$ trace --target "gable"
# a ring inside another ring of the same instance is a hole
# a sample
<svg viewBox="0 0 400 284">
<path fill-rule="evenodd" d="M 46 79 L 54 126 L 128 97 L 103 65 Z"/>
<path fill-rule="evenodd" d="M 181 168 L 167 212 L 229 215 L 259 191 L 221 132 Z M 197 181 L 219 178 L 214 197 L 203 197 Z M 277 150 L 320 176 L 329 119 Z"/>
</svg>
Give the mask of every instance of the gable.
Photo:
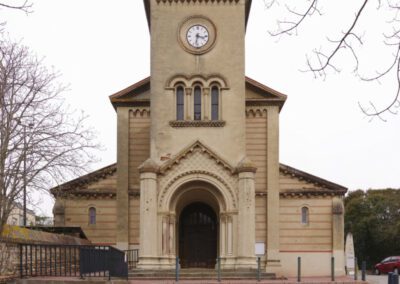
<svg viewBox="0 0 400 284">
<path fill-rule="evenodd" d="M 287 98 L 285 94 L 279 92 L 250 78 L 246 76 L 245 78 L 246 92 L 246 106 L 261 105 L 278 105 L 280 111 L 283 106 Z"/>
<path fill-rule="evenodd" d="M 220 157 L 213 151 L 202 143 L 202 142 L 198 140 L 193 143 L 184 149 L 182 151 L 166 162 L 160 167 L 160 173 L 164 173 L 170 170 L 175 166 L 180 164 L 182 160 L 193 154 L 197 152 L 201 152 L 201 153 L 206 155 L 218 165 L 231 172 L 231 173 L 235 172 L 235 168 L 232 166 L 222 158 Z"/>
<path fill-rule="evenodd" d="M 303 194 L 307 195 L 326 194 L 343 195 L 347 192 L 347 188 L 321 178 L 299 170 L 283 164 L 280 164 L 280 175 L 279 179 L 280 187 L 280 192 L 282 196 Z"/>
<path fill-rule="evenodd" d="M 116 170 L 117 168 L 115 163 L 90 173 L 82 176 L 53 188 L 50 191 L 55 197 L 72 194 L 91 194 L 106 195 L 110 194 L 112 195 L 116 194 L 117 176 Z"/>
<path fill-rule="evenodd" d="M 138 82 L 108 97 L 115 108 L 121 105 L 148 105 L 150 97 L 150 76 Z"/>
</svg>

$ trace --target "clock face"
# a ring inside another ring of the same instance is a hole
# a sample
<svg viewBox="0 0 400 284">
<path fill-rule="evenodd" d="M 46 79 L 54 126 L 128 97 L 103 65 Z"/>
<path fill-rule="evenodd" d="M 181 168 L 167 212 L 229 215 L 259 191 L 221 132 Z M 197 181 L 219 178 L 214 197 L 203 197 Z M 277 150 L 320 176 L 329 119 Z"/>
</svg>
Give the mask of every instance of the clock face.
<svg viewBox="0 0 400 284">
<path fill-rule="evenodd" d="M 209 40 L 209 33 L 206 27 L 196 24 L 198 25 L 194 25 L 189 28 L 186 35 L 187 41 L 192 47 L 196 48 L 200 48 L 206 45 Z"/>
<path fill-rule="evenodd" d="M 205 53 L 211 50 L 214 46 L 216 41 L 217 31 L 216 27 L 211 20 L 203 16 L 199 15 L 194 15 L 187 18 L 179 25 L 177 34 L 179 43 L 184 50 L 188 52 L 196 55 L 200 55 Z"/>
</svg>

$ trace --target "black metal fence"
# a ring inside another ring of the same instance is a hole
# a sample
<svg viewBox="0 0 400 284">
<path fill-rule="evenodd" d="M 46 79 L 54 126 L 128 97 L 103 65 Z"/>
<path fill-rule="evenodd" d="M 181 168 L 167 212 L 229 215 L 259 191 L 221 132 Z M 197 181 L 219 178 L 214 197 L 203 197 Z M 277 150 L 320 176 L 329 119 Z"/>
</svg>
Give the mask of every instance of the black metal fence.
<svg viewBox="0 0 400 284">
<path fill-rule="evenodd" d="M 113 277 L 128 277 L 128 266 L 125 260 L 125 256 L 124 252 L 109 246 L 89 246 L 67 245 L 47 245 L 25 244 L 19 244 L 19 267 L 20 277 L 51 276 L 71 276 L 90 277 L 94 276 Z"/>
<path fill-rule="evenodd" d="M 128 269 L 130 270 L 137 267 L 137 265 L 139 258 L 139 249 L 133 249 L 129 250 L 125 250 L 124 253 L 125 251 L 126 260 L 128 265 Z"/>
</svg>

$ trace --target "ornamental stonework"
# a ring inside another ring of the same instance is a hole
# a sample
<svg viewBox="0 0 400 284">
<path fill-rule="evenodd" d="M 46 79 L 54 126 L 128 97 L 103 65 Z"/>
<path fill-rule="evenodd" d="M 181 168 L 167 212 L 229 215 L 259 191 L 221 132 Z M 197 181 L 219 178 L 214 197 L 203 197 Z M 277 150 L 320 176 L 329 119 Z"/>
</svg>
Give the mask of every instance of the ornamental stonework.
<svg viewBox="0 0 400 284">
<path fill-rule="evenodd" d="M 161 204 L 163 199 L 171 185 L 179 178 L 188 175 L 186 174 L 196 173 L 208 175 L 216 179 L 222 183 L 230 193 L 232 200 L 236 200 L 238 179 L 237 175 L 232 173 L 230 170 L 224 167 L 214 159 L 206 152 L 205 152 L 200 148 L 195 148 L 191 153 L 187 155 L 171 168 L 163 175 L 159 175 L 159 205 Z"/>
</svg>

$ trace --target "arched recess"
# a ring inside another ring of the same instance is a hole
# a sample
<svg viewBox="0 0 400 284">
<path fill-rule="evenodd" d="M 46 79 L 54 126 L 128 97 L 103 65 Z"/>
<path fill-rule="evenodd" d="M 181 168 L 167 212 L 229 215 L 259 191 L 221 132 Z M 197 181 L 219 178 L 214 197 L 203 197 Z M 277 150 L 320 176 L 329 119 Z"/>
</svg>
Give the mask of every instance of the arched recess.
<svg viewBox="0 0 400 284">
<path fill-rule="evenodd" d="M 180 195 L 191 188 L 191 185 L 196 184 L 203 185 L 203 190 L 207 191 L 215 197 L 218 202 L 220 212 L 227 212 L 236 211 L 237 207 L 237 199 L 233 189 L 231 187 L 226 181 L 214 173 L 201 170 L 197 171 L 192 171 L 181 173 L 170 180 L 160 192 L 158 202 L 159 210 L 165 212 L 176 212 L 177 203 Z"/>
<path fill-rule="evenodd" d="M 171 181 L 161 190 L 159 200 L 159 212 L 162 212 L 161 228 L 162 234 L 161 238 L 162 242 L 162 251 L 164 256 L 179 256 L 179 241 L 180 231 L 179 222 L 181 214 L 185 208 L 193 204 L 200 203 L 210 207 L 215 213 L 217 222 L 218 236 L 216 246 L 218 251 L 217 255 L 222 256 L 233 256 L 234 239 L 233 235 L 237 211 L 236 208 L 236 198 L 228 184 L 209 173 L 201 172 L 191 173 L 182 174 Z"/>
</svg>

